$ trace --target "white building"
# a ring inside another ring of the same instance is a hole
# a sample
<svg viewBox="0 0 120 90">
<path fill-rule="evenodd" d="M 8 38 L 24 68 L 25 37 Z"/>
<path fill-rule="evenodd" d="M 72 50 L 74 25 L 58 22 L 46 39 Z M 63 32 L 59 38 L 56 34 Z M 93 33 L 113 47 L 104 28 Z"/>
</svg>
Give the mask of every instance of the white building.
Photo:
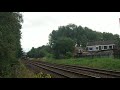
<svg viewBox="0 0 120 90">
<path fill-rule="evenodd" d="M 88 51 L 96 51 L 105 50 L 114 49 L 115 44 L 114 41 L 97 41 L 95 42 L 91 42 L 87 43 L 87 47 L 86 45 Z"/>
</svg>

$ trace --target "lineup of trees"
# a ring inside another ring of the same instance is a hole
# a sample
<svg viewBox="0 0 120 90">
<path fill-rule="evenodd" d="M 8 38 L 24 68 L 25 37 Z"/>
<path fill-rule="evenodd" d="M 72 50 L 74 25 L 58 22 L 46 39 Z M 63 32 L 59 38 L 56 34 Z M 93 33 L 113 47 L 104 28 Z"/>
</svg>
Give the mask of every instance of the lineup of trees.
<svg viewBox="0 0 120 90">
<path fill-rule="evenodd" d="M 41 58 L 47 56 L 50 52 L 51 54 L 51 49 L 49 45 L 44 46 L 46 45 L 43 45 L 43 46 L 36 48 L 32 47 L 32 48 L 27 54 L 28 57 L 33 58 Z"/>
<path fill-rule="evenodd" d="M 51 46 L 54 42 L 55 41 L 62 37 L 71 38 L 76 43 L 79 45 L 80 45 L 81 43 L 82 47 L 86 47 L 87 42 L 98 41 L 114 40 L 118 43 L 118 42 L 120 39 L 118 34 L 113 35 L 112 33 L 103 32 L 103 33 L 95 31 L 94 31 L 91 29 L 90 29 L 87 27 L 78 26 L 74 24 L 70 24 L 66 26 L 61 26 L 57 29 L 59 30 L 53 30 L 51 34 L 50 33 L 50 38 L 49 42 L 50 40 L 50 44 Z"/>
<path fill-rule="evenodd" d="M 86 27 L 78 26 L 74 24 L 70 24 L 65 26 L 61 26 L 57 29 L 59 30 L 54 30 L 50 33 L 49 38 L 49 46 L 50 50 L 49 52 L 54 55 L 52 56 L 55 58 L 65 58 L 72 57 L 72 55 L 74 48 L 74 47 L 76 43 L 79 47 L 80 45 L 84 48 L 85 48 L 87 43 L 89 42 L 100 41 L 114 40 L 119 47 L 120 45 L 120 38 L 118 34 L 114 34 L 105 32 L 101 33 L 103 32 L 98 32 L 88 28 L 89 27 Z M 36 57 L 35 55 L 37 55 L 39 58 L 40 54 L 39 56 L 40 52 L 39 54 L 37 51 L 41 50 L 38 48 L 36 48 L 36 52 L 38 53 L 34 53 L 34 57 Z M 33 56 L 29 54 L 29 53 L 33 53 L 34 50 L 33 47 L 29 52 L 28 51 L 29 56 L 33 57 Z"/>
<path fill-rule="evenodd" d="M 13 65 L 17 63 L 18 59 L 19 58 L 20 58 L 22 54 L 22 50 L 20 42 L 21 36 L 21 32 L 20 30 L 22 27 L 21 23 L 23 22 L 22 15 L 21 13 L 17 12 L 0 12 L 0 77 L 12 77 L 11 74 L 12 76 L 11 72 Z"/>
</svg>

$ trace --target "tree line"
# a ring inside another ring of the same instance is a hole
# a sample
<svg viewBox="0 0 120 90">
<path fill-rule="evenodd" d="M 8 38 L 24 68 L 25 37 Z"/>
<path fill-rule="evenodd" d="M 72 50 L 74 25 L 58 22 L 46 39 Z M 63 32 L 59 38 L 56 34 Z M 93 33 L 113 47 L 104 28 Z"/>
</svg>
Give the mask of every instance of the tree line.
<svg viewBox="0 0 120 90">
<path fill-rule="evenodd" d="M 32 47 L 32 48 L 27 54 L 28 57 L 33 58 L 41 58 L 47 56 L 51 53 L 51 49 L 49 45 L 43 45 L 43 46 L 36 48 Z"/>
<path fill-rule="evenodd" d="M 22 50 L 20 42 L 21 37 L 21 33 L 20 29 L 22 28 L 22 25 L 21 25 L 23 21 L 22 16 L 22 14 L 18 12 L 0 12 L 0 77 L 12 77 L 11 74 L 12 76 L 12 71 L 11 73 L 13 65 L 17 64 L 18 62 L 18 58 L 20 58 L 22 54 Z"/>
<path fill-rule="evenodd" d="M 74 24 L 69 24 L 65 26 L 62 26 L 58 27 L 58 30 L 54 30 L 50 33 L 49 38 L 49 43 L 48 45 L 50 49 L 50 51 L 46 53 L 50 53 L 54 58 L 68 58 L 72 57 L 72 52 L 73 54 L 75 44 L 77 44 L 79 46 L 81 45 L 82 48 L 85 48 L 87 43 L 89 42 L 100 41 L 105 41 L 110 40 L 115 41 L 115 42 L 119 47 L 120 45 L 120 36 L 118 34 L 114 34 L 107 32 L 102 32 L 104 33 L 96 31 L 95 31 L 87 27 L 78 26 Z M 41 48 L 36 48 L 36 54 L 32 47 L 32 49 L 28 52 L 28 56 L 33 57 L 36 57 L 37 54 L 37 57 L 41 57 L 37 51 L 41 50 L 39 49 Z M 30 54 L 31 52 L 31 56 Z M 33 55 L 34 53 L 34 56 Z"/>
</svg>

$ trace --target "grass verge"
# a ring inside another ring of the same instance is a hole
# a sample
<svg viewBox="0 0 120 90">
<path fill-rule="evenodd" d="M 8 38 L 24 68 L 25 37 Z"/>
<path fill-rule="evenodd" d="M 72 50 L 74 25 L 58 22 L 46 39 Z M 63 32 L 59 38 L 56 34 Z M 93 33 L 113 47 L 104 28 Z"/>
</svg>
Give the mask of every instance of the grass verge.
<svg viewBox="0 0 120 90">
<path fill-rule="evenodd" d="M 31 71 L 20 61 L 19 60 L 20 63 L 19 68 L 16 69 L 16 77 L 19 78 L 51 78 L 50 74 L 45 74 L 41 72 L 37 74 L 36 74 Z"/>
<path fill-rule="evenodd" d="M 73 65 L 83 66 L 95 68 L 104 69 L 111 70 L 120 71 L 120 59 L 108 58 L 92 58 L 94 59 L 88 58 L 78 58 L 64 59 L 52 59 L 45 58 L 41 59 L 37 59 L 40 60 L 52 63 L 64 64 Z"/>
</svg>

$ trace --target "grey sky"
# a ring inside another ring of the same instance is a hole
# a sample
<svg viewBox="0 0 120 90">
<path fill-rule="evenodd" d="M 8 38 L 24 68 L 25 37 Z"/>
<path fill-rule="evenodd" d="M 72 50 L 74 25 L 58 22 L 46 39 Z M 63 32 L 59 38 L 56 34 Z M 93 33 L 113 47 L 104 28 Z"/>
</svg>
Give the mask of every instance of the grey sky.
<svg viewBox="0 0 120 90">
<path fill-rule="evenodd" d="M 24 22 L 21 30 L 22 34 L 22 38 L 21 41 L 22 47 L 24 51 L 29 51 L 32 47 L 36 47 L 34 48 L 47 44 L 48 42 L 48 37 L 50 33 L 54 30 L 57 30 L 59 26 L 66 25 L 71 23 L 85 27 L 85 26 L 93 30 L 103 32 L 109 32 L 115 34 L 119 34 L 120 36 L 120 27 L 119 22 L 120 12 L 24 12 L 23 15 Z"/>
</svg>

